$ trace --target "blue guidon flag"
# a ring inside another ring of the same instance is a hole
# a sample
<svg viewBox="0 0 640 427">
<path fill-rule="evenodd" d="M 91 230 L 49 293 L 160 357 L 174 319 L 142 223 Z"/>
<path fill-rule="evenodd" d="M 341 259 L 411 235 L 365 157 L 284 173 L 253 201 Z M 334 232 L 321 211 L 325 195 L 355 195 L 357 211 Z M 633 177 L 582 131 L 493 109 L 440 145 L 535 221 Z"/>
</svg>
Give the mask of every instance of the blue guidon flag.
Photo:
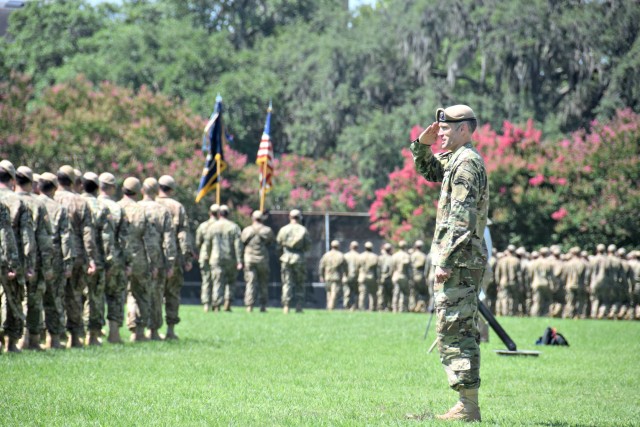
<svg viewBox="0 0 640 427">
<path fill-rule="evenodd" d="M 223 142 L 227 140 L 223 122 L 222 114 L 223 110 L 222 103 L 222 98 L 218 93 L 214 110 L 207 124 L 204 129 L 202 151 L 207 153 L 206 160 L 195 201 L 197 203 L 209 192 L 217 188 L 219 184 L 221 174 L 227 167 L 223 153 Z M 220 170 L 218 170 L 217 163 L 219 158 Z"/>
<path fill-rule="evenodd" d="M 269 192 L 272 186 L 273 171 L 273 163 L 274 155 L 272 142 L 270 136 L 270 125 L 272 109 L 271 101 L 268 109 L 263 133 L 258 150 L 256 162 L 259 166 L 260 174 L 259 178 L 260 182 L 260 191 Z"/>
</svg>

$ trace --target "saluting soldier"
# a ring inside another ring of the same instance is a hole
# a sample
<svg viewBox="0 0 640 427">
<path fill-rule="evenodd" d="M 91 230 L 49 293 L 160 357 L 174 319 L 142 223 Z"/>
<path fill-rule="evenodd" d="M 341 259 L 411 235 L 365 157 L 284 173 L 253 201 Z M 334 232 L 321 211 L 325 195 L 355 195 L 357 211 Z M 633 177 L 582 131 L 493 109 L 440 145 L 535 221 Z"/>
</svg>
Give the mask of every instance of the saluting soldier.
<svg viewBox="0 0 640 427">
<path fill-rule="evenodd" d="M 289 217 L 290 223 L 281 228 L 278 233 L 276 239 L 280 255 L 282 282 L 282 299 L 283 311 L 286 315 L 289 311 L 290 302 L 295 298 L 296 306 L 296 312 L 302 312 L 305 298 L 305 290 L 304 286 L 306 278 L 306 274 L 305 253 L 311 248 L 311 241 L 307 230 L 301 223 L 302 215 L 299 210 L 295 209 L 290 211 Z"/>
<path fill-rule="evenodd" d="M 47 210 L 52 233 L 52 269 L 53 277 L 46 281 L 46 288 L 43 298 L 45 317 L 45 323 L 48 333 L 47 348 L 60 349 L 66 348 L 60 343 L 60 337 L 65 331 L 64 293 L 66 280 L 71 277 L 72 265 L 71 231 L 66 208 L 54 200 L 54 195 L 58 185 L 56 175 L 45 171 L 40 177 L 38 186 L 40 191 L 40 198 L 43 202 Z"/>
<path fill-rule="evenodd" d="M 481 421 L 478 401 L 480 354 L 478 343 L 477 308 L 478 294 L 487 260 L 484 232 L 487 220 L 489 198 L 488 181 L 484 161 L 470 141 L 477 124 L 474 112 L 466 104 L 436 110 L 436 121 L 429 126 L 411 146 L 415 165 L 420 174 L 429 181 L 442 182 L 433 241 L 431 251 L 435 268 L 435 306 L 437 313 L 438 344 L 442 363 L 449 379 L 449 386 L 459 392 L 459 402 L 445 414 L 436 418 L 448 420 Z M 430 147 L 436 140 L 437 136 L 441 136 L 443 152 L 434 156 Z"/>
<path fill-rule="evenodd" d="M 154 229 L 152 243 L 149 247 L 149 255 L 153 265 L 158 267 L 157 276 L 151 281 L 149 290 L 150 300 L 149 339 L 156 341 L 161 340 L 159 330 L 163 323 L 162 315 L 163 309 L 164 286 L 167 279 L 173 275 L 173 267 L 175 263 L 176 251 L 174 230 L 171 215 L 167 208 L 154 200 L 158 193 L 159 188 L 158 181 L 151 177 L 145 179 L 142 186 L 143 199 L 138 203 L 145 208 L 147 221 Z"/>
<path fill-rule="evenodd" d="M 378 258 L 380 275 L 379 280 L 377 295 L 378 310 L 391 310 L 391 306 L 393 291 L 393 285 L 391 277 L 392 275 L 392 268 L 391 257 L 394 249 L 390 243 L 385 243 Z"/>
<path fill-rule="evenodd" d="M 30 279 L 34 276 L 33 269 L 35 251 L 32 218 L 23 202 L 12 191 L 16 176 L 15 169 L 11 162 L 4 160 L 0 162 L 0 203 L 3 207 L 0 211 L 0 231 L 2 238 L 2 253 L 6 276 L 2 276 L 4 297 L 2 299 L 3 333 L 6 340 L 6 351 L 19 353 L 18 343 L 23 333 L 24 326 L 22 302 L 26 280 Z M 11 232 L 7 227 L 7 219 L 11 225 Z"/>
<path fill-rule="evenodd" d="M 342 286 L 342 281 L 347 272 L 347 265 L 343 253 L 339 250 L 340 242 L 334 239 L 331 243 L 331 249 L 321 257 L 319 264 L 319 277 L 320 281 L 325 283 L 325 287 L 327 296 L 327 310 L 334 310 L 338 295 Z"/>
<path fill-rule="evenodd" d="M 210 312 L 212 300 L 213 284 L 211 274 L 211 269 L 209 261 L 210 255 L 209 241 L 206 238 L 207 229 L 218 219 L 219 204 L 212 204 L 209 209 L 209 219 L 201 223 L 196 230 L 195 245 L 198 250 L 200 271 L 202 283 L 201 284 L 201 302 L 203 305 L 204 312 Z"/>
<path fill-rule="evenodd" d="M 391 256 L 392 281 L 393 285 L 392 308 L 393 313 L 404 312 L 408 311 L 409 293 L 409 281 L 412 275 L 411 262 L 410 256 L 406 249 L 407 247 L 407 242 L 403 240 L 398 242 L 398 250 Z"/>
<path fill-rule="evenodd" d="M 22 348 L 41 351 L 40 341 L 43 322 L 43 298 L 46 288 L 46 281 L 53 279 L 52 262 L 52 253 L 51 228 L 45 203 L 32 193 L 33 183 L 33 173 L 31 169 L 25 166 L 19 166 L 16 172 L 16 194 L 20 197 L 31 212 L 33 221 L 36 252 L 36 260 L 33 278 L 27 282 L 26 319 L 26 328 Z"/>
<path fill-rule="evenodd" d="M 373 311 L 377 310 L 377 293 L 379 273 L 378 268 L 378 257 L 373 252 L 373 244 L 367 241 L 364 246 L 365 250 L 360 255 L 358 259 L 358 284 L 359 290 L 358 305 L 361 311 L 366 309 L 368 299 L 368 310 Z"/>
<path fill-rule="evenodd" d="M 180 322 L 179 312 L 180 298 L 180 292 L 184 284 L 184 272 L 190 271 L 192 267 L 192 243 L 186 211 L 183 205 L 172 197 L 177 186 L 175 181 L 170 175 L 164 175 L 159 178 L 159 194 L 156 200 L 167 208 L 172 216 L 174 230 L 176 238 L 176 246 L 177 252 L 175 262 L 173 268 L 173 275 L 166 280 L 164 293 L 165 305 L 165 318 L 167 325 L 167 332 L 164 339 L 179 339 L 175 332 L 175 325 Z"/>
<path fill-rule="evenodd" d="M 348 269 L 347 274 L 343 279 L 343 308 L 353 310 L 357 309 L 357 278 L 358 280 L 357 262 L 359 255 L 358 249 L 360 245 L 355 241 L 351 241 L 348 252 L 344 254 Z"/>
<path fill-rule="evenodd" d="M 414 249 L 410 256 L 412 267 L 412 278 L 410 287 L 409 306 L 409 311 L 420 312 L 426 311 L 429 303 L 429 292 L 426 275 L 428 272 L 427 266 L 428 262 L 427 254 L 423 253 L 424 242 L 421 240 L 417 240 L 414 244 Z"/>
<path fill-rule="evenodd" d="M 225 205 L 221 205 L 219 209 L 219 219 L 207 229 L 207 238 L 209 241 L 211 270 L 213 285 L 213 303 L 214 311 L 219 311 L 224 301 L 223 311 L 230 312 L 235 292 L 235 284 L 238 273 L 243 267 L 242 261 L 243 247 L 241 236 L 241 231 L 238 225 L 228 219 L 229 213 L 229 208 Z"/>
<path fill-rule="evenodd" d="M 244 276 L 246 284 L 244 303 L 248 312 L 252 311 L 257 300 L 260 305 L 260 311 L 265 312 L 268 299 L 268 281 L 270 273 L 268 247 L 272 245 L 275 241 L 275 236 L 271 228 L 263 224 L 264 219 L 264 215 L 261 211 L 257 210 L 252 213 L 252 224 L 244 229 L 241 234 L 241 238 L 244 248 Z"/>
</svg>

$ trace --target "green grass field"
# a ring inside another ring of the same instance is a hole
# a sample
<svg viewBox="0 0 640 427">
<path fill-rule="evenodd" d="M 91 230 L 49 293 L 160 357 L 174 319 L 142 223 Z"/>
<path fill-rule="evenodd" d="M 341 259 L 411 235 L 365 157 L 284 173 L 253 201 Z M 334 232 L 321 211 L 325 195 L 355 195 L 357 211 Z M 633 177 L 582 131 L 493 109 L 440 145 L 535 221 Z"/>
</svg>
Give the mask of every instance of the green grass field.
<svg viewBox="0 0 640 427">
<path fill-rule="evenodd" d="M 436 351 L 427 355 L 427 349 L 434 337 L 433 324 L 427 341 L 422 340 L 427 316 L 412 314 L 330 312 L 311 310 L 286 316 L 277 309 L 249 314 L 237 306 L 232 313 L 203 313 L 199 306 L 182 307 L 183 321 L 176 330 L 181 338 L 179 342 L 158 342 L 93 348 L 0 356 L 0 425 L 16 426 L 33 425 L 164 425 L 224 425 L 247 426 L 280 425 L 300 426 L 315 425 L 452 425 L 432 420 L 420 422 L 405 419 L 406 413 L 444 413 L 456 400 L 457 394 L 449 389 Z M 512 426 L 636 426 L 640 424 L 640 322 L 503 318 L 499 320 L 521 349 L 542 350 L 541 358 L 497 356 L 492 350 L 505 348 L 492 331 L 490 343 L 482 344 L 480 403 L 484 424 Z M 534 343 L 548 325 L 555 326 L 569 341 L 572 347 L 536 347 Z"/>
</svg>

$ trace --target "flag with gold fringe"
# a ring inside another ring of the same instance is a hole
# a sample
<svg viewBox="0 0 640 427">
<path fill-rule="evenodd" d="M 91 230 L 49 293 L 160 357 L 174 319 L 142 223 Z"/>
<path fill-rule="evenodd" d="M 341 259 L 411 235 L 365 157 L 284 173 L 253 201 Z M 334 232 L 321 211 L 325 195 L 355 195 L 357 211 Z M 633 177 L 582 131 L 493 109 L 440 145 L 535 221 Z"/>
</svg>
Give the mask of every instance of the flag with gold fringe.
<svg viewBox="0 0 640 427">
<path fill-rule="evenodd" d="M 218 93 L 214 110 L 204 130 L 203 139 L 203 151 L 207 154 L 203 171 L 195 201 L 197 203 L 211 191 L 215 189 L 219 191 L 220 177 L 221 173 L 227 168 L 223 153 L 223 143 L 227 141 L 222 115 L 223 109 L 222 102 L 222 98 Z"/>
<path fill-rule="evenodd" d="M 260 174 L 259 178 L 260 182 L 260 191 L 263 193 L 269 192 L 272 188 L 273 168 L 273 160 L 274 158 L 272 142 L 270 136 L 270 125 L 272 109 L 271 101 L 267 111 L 267 115 L 264 128 L 257 155 L 256 162 L 259 166 Z"/>
</svg>

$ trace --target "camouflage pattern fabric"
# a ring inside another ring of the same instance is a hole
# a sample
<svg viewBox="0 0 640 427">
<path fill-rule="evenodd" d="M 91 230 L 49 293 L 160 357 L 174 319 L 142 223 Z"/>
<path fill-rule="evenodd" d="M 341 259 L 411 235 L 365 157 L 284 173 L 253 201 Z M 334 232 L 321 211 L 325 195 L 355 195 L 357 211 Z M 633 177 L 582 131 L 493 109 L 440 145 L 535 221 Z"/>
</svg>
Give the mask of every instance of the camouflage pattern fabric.
<svg viewBox="0 0 640 427">
<path fill-rule="evenodd" d="M 574 318 L 578 317 L 582 318 L 586 318 L 586 308 L 588 301 L 588 295 L 586 291 L 586 268 L 581 259 L 573 255 L 571 259 L 564 263 L 562 272 L 565 283 L 566 301 L 563 314 L 563 318 Z"/>
<path fill-rule="evenodd" d="M 20 301 L 18 297 L 18 282 L 15 280 L 7 280 L 4 274 L 0 274 L 1 285 L 0 294 L 2 292 L 0 312 L 2 333 L 6 334 L 12 338 L 19 339 L 22 333 L 20 325 L 15 322 L 15 317 L 21 318 L 21 310 Z M 5 272 L 10 270 L 16 272 L 19 267 L 19 262 L 18 251 L 12 224 L 10 210 L 5 204 L 0 201 L 0 253 L 1 271 Z"/>
<path fill-rule="evenodd" d="M 426 254 L 420 250 L 416 248 L 410 255 L 412 267 L 412 277 L 410 282 L 409 303 L 409 310 L 413 312 L 419 301 L 424 308 L 428 307 L 429 301 L 429 291 L 427 283 L 428 265 L 428 258 Z"/>
<path fill-rule="evenodd" d="M 391 256 L 386 251 L 382 251 L 378 258 L 379 262 L 379 268 L 380 276 L 377 294 L 378 310 L 391 309 L 391 304 L 393 292 L 393 284 L 391 278 L 392 273 Z"/>
<path fill-rule="evenodd" d="M 226 218 L 221 217 L 207 229 L 206 239 L 209 241 L 210 255 L 209 261 L 211 268 L 213 287 L 212 305 L 216 307 L 220 305 L 225 301 L 232 301 L 235 293 L 235 284 L 238 273 L 237 268 L 237 264 L 241 262 L 243 251 L 243 246 L 241 238 L 241 232 L 239 226 Z"/>
<path fill-rule="evenodd" d="M 497 314 L 507 316 L 511 316 L 524 313 L 524 296 L 522 293 L 523 287 L 522 274 L 520 262 L 519 258 L 512 254 L 508 254 L 497 261 L 496 268 L 494 273 L 498 288 L 497 307 Z"/>
<path fill-rule="evenodd" d="M 411 268 L 411 262 L 410 255 L 404 249 L 400 249 L 391 256 L 392 280 L 393 285 L 392 306 L 392 312 L 404 312 L 408 311 L 409 293 L 409 282 L 412 275 Z"/>
<path fill-rule="evenodd" d="M 320 281 L 325 283 L 325 287 L 327 295 L 327 309 L 334 309 L 337 301 L 338 295 L 341 289 L 343 277 L 347 274 L 347 264 L 342 252 L 334 248 L 333 248 L 321 257 L 319 264 L 319 275 Z"/>
<path fill-rule="evenodd" d="M 211 270 L 209 262 L 210 251 L 208 241 L 205 237 L 207 228 L 216 221 L 216 218 L 212 217 L 202 223 L 196 228 L 195 245 L 198 250 L 199 256 L 199 265 L 202 283 L 201 286 L 201 303 L 204 305 L 211 305 L 213 286 L 211 275 Z"/>
<path fill-rule="evenodd" d="M 366 250 L 358 257 L 358 288 L 359 292 L 358 301 L 358 307 L 363 310 L 368 306 L 368 310 L 377 310 L 377 301 L 378 279 L 379 275 L 378 268 L 378 256 L 370 251 Z"/>
<path fill-rule="evenodd" d="M 343 308 L 350 308 L 352 307 L 357 308 L 357 294 L 358 290 L 357 277 L 358 273 L 357 266 L 357 261 L 360 254 L 355 249 L 350 249 L 344 256 L 347 266 L 347 273 L 343 280 Z"/>
<path fill-rule="evenodd" d="M 244 248 L 244 275 L 246 286 L 244 304 L 247 306 L 254 306 L 257 300 L 262 307 L 266 306 L 268 297 L 268 290 L 267 286 L 270 273 L 269 262 L 268 247 L 275 242 L 275 236 L 270 227 L 260 223 L 255 223 L 242 230 L 241 238 Z"/>
<path fill-rule="evenodd" d="M 530 269 L 532 277 L 532 304 L 530 312 L 530 316 L 544 316 L 548 314 L 552 301 L 552 295 L 553 267 L 549 260 L 549 257 L 541 257 L 530 262 Z"/>
<path fill-rule="evenodd" d="M 276 239 L 280 255 L 281 267 L 281 273 L 283 286 L 282 291 L 282 305 L 289 305 L 295 295 L 297 307 L 302 307 L 305 299 L 305 290 L 304 286 L 306 279 L 305 253 L 311 248 L 311 241 L 307 230 L 303 225 L 295 223 L 290 223 L 281 228 L 278 233 Z"/>
</svg>

